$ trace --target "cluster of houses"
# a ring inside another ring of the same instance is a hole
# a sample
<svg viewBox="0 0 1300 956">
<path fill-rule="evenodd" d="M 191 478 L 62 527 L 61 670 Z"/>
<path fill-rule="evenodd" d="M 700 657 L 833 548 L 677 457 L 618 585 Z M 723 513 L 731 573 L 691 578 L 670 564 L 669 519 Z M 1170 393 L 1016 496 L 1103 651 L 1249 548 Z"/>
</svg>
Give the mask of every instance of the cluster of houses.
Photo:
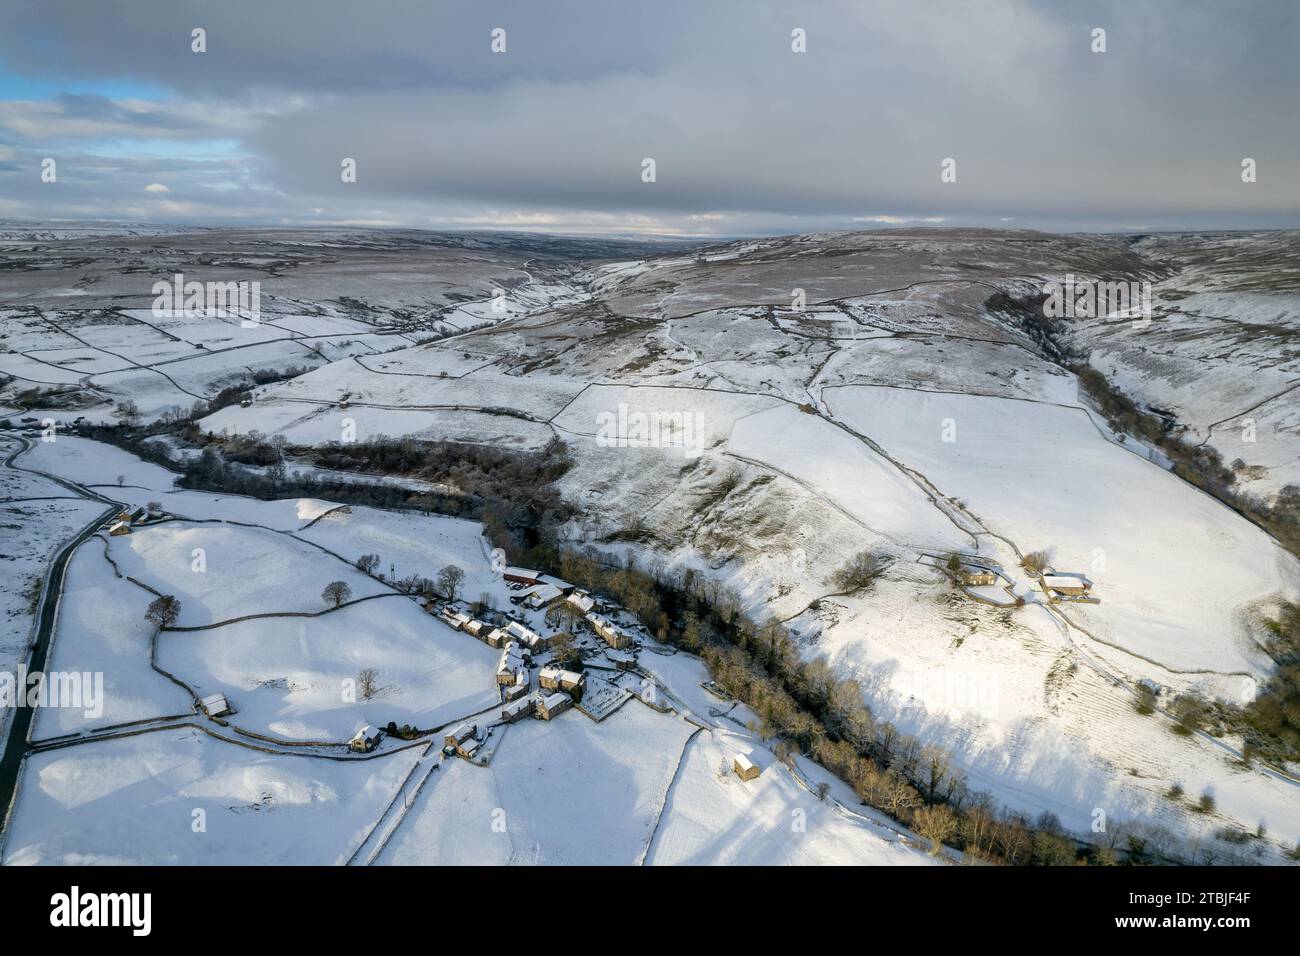
<svg viewBox="0 0 1300 956">
<path fill-rule="evenodd" d="M 581 615 L 594 632 L 612 648 L 623 649 L 632 645 L 633 637 L 613 621 L 595 611 L 596 601 L 591 594 L 553 576 L 546 576 L 528 569 L 508 566 L 503 573 L 503 578 L 514 593 L 510 598 L 511 602 L 533 609 L 546 607 L 562 599 Z"/>
<path fill-rule="evenodd" d="M 524 697 L 504 705 L 500 714 L 502 723 L 512 723 L 529 716 L 544 720 L 550 720 L 572 707 L 575 700 L 568 694 L 558 690 L 551 693 Z"/>
<path fill-rule="evenodd" d="M 442 621 L 455 629 L 463 631 L 498 650 L 515 641 L 525 647 L 532 653 L 540 653 L 550 648 L 551 638 L 536 631 L 517 621 L 511 621 L 502 628 L 477 619 L 466 612 L 451 605 L 438 606 L 436 602 L 431 601 L 425 606 L 428 611 L 437 615 Z"/>
<path fill-rule="evenodd" d="M 108 525 L 109 535 L 118 536 L 130 534 L 132 527 L 142 525 L 150 521 L 159 520 L 165 516 L 161 509 L 154 502 L 152 508 L 138 507 L 133 511 L 124 511 L 111 519 Z"/>
<path fill-rule="evenodd" d="M 534 658 L 551 649 L 553 637 L 542 634 L 517 619 L 500 626 L 481 620 L 458 605 L 429 599 L 424 608 L 452 628 L 464 632 L 500 651 L 495 679 L 501 694 L 500 723 L 509 724 L 529 716 L 548 721 L 585 700 L 588 679 L 586 674 L 553 664 L 540 667 L 535 690 L 531 684 L 530 673 Z M 591 594 L 557 578 L 512 565 L 503 571 L 512 604 L 537 611 L 563 600 L 607 646 L 605 654 L 616 670 L 630 670 L 636 665 L 634 636 L 612 619 L 596 611 L 597 601 Z M 477 725 L 466 722 L 445 735 L 443 754 L 472 760 L 485 754 Z M 626 692 L 598 680 L 599 687 L 612 701 L 598 700 L 590 716 L 599 721 L 617 706 Z"/>
<path fill-rule="evenodd" d="M 595 611 L 596 600 L 588 593 L 557 579 L 542 580 L 536 571 L 510 567 L 502 575 L 516 592 L 510 598 L 511 602 L 537 610 L 562 599 L 579 613 L 594 633 L 612 649 L 622 651 L 634 646 L 634 636 L 608 617 Z M 460 608 L 430 600 L 425 607 L 454 629 L 462 630 L 495 648 L 502 648 L 507 641 L 515 640 L 525 645 L 531 653 L 540 653 L 549 649 L 551 639 L 517 621 L 512 621 L 502 628 L 479 620 Z"/>
</svg>

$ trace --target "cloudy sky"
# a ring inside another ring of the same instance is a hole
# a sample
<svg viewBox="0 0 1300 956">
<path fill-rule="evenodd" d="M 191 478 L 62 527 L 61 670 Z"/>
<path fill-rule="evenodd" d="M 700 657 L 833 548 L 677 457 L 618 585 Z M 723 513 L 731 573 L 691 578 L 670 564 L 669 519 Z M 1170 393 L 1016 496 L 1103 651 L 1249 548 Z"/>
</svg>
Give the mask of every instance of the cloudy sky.
<svg viewBox="0 0 1300 956">
<path fill-rule="evenodd" d="M 5 0 L 0 15 L 0 217 L 50 221 L 95 219 L 222 224 L 359 224 L 609 233 L 741 235 L 922 223 L 1092 230 L 1300 227 L 1300 4 L 1293 2 L 942 0 L 724 0 L 452 2 L 441 0 Z M 1242 182 L 1242 160 L 1255 159 L 1257 182 Z M 192 52 L 193 29 L 206 30 L 206 53 Z M 356 182 L 341 181 L 343 159 L 356 160 Z M 941 163 L 956 160 L 956 182 L 941 182 Z M 45 158 L 55 159 L 56 182 L 41 181 Z M 806 53 L 791 50 L 795 29 L 805 31 Z M 505 30 L 505 53 L 491 49 L 495 28 Z M 1093 52 L 1095 28 L 1105 29 L 1105 53 Z M 655 160 L 655 182 L 642 181 L 645 158 Z"/>
</svg>

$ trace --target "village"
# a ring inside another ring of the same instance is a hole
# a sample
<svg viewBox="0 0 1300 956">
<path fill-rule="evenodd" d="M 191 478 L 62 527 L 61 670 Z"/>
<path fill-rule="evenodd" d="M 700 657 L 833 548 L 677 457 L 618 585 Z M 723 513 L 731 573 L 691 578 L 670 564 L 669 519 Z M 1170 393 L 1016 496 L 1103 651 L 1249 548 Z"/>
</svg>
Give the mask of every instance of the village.
<svg viewBox="0 0 1300 956">
<path fill-rule="evenodd" d="M 499 652 L 494 681 L 500 707 L 442 729 L 442 755 L 482 767 L 488 766 L 508 726 L 526 718 L 549 722 L 572 709 L 599 724 L 633 698 L 660 713 L 672 713 L 654 679 L 637 668 L 638 656 L 647 642 L 658 653 L 665 653 L 626 609 L 551 575 L 518 566 L 505 566 L 500 572 L 511 606 L 508 610 L 427 593 L 411 595 L 426 613 L 453 631 L 468 636 Z M 172 518 L 157 501 L 122 510 L 104 523 L 102 529 L 115 538 Z M 372 755 L 388 737 L 406 739 L 424 733 L 390 724 L 386 727 L 360 726 L 346 744 L 347 750 L 358 755 Z M 237 713 L 236 706 L 225 692 L 196 697 L 196 710 L 219 722 Z M 731 760 L 732 771 L 743 781 L 755 779 L 762 771 L 746 754 L 736 753 Z M 335 511 L 350 515 L 352 508 L 340 505 Z"/>
<path fill-rule="evenodd" d="M 627 613 L 562 580 L 523 567 L 505 567 L 501 574 L 511 592 L 509 600 L 519 611 L 541 612 L 545 623 L 534 627 L 512 614 L 481 608 L 477 618 L 463 602 L 429 598 L 424 601 L 425 610 L 454 630 L 464 633 L 501 652 L 495 672 L 501 707 L 499 714 L 485 723 L 463 722 L 445 735 L 443 753 L 486 767 L 501 737 L 498 729 L 528 717 L 548 722 L 572 708 L 599 724 L 634 696 L 658 711 L 667 711 L 655 703 L 653 694 L 639 694 L 642 677 L 634 672 L 641 645 L 636 626 L 614 621 L 613 616 L 625 617 Z"/>
<path fill-rule="evenodd" d="M 571 709 L 599 724 L 633 698 L 661 714 L 674 710 L 661 698 L 653 678 L 637 669 L 637 660 L 646 643 L 654 644 L 625 609 L 553 576 L 511 565 L 501 571 L 514 611 L 501 611 L 441 597 L 422 597 L 422 609 L 454 631 L 465 634 L 500 652 L 495 674 L 500 710 L 458 723 L 443 734 L 442 756 L 462 759 L 475 766 L 488 767 L 508 726 L 526 718 L 550 722 Z M 370 753 L 384 739 L 386 732 L 365 726 L 348 743 L 353 752 Z M 742 782 L 758 778 L 762 768 L 741 752 L 732 756 L 731 769 Z M 542 623 L 523 620 L 527 613 L 542 617 Z M 229 707 L 224 699 L 213 704 Z"/>
</svg>

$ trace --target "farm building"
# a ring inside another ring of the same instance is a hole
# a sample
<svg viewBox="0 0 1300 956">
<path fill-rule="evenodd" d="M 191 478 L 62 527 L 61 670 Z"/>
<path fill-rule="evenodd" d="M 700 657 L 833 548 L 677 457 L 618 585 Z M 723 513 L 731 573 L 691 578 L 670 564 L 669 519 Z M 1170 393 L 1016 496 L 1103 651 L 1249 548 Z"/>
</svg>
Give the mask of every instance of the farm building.
<svg viewBox="0 0 1300 956">
<path fill-rule="evenodd" d="M 571 707 L 573 702 L 570 696 L 561 692 L 557 692 L 538 700 L 535 706 L 536 715 L 541 719 L 550 720 Z"/>
<path fill-rule="evenodd" d="M 570 692 L 584 687 L 586 682 L 586 675 L 581 673 L 567 670 L 552 666 L 546 666 L 539 671 L 539 686 L 545 690 Z"/>
<path fill-rule="evenodd" d="M 224 694 L 216 693 L 201 699 L 200 706 L 209 717 L 216 718 L 226 716 L 234 712 Z"/>
<path fill-rule="evenodd" d="M 595 612 L 586 614 L 586 619 L 592 627 L 593 631 L 611 647 L 617 649 L 622 649 L 630 646 L 632 642 L 631 638 L 623 629 L 608 618 Z"/>
<path fill-rule="evenodd" d="M 521 603 L 532 609 L 537 609 L 549 604 L 563 596 L 560 589 L 549 583 L 542 583 L 529 588 L 510 598 L 513 603 Z"/>
<path fill-rule="evenodd" d="M 109 526 L 109 534 L 113 536 L 130 535 L 131 527 L 129 520 L 117 520 Z"/>
<path fill-rule="evenodd" d="M 505 581 L 516 584 L 531 586 L 538 583 L 540 576 L 538 572 L 523 568 L 515 567 L 506 567 L 503 572 L 503 577 Z"/>
<path fill-rule="evenodd" d="M 445 737 L 445 742 L 446 746 L 454 748 L 459 748 L 462 742 L 475 737 L 477 732 L 477 728 L 475 724 L 466 722 L 460 725 L 448 733 Z"/>
<path fill-rule="evenodd" d="M 487 623 L 474 619 L 472 619 L 463 626 L 463 630 L 475 637 L 481 637 L 485 634 L 485 629 L 490 629 Z"/>
<path fill-rule="evenodd" d="M 531 697 L 524 697 L 506 705 L 501 712 L 501 720 L 506 723 L 512 723 L 532 714 L 534 705 Z"/>
<path fill-rule="evenodd" d="M 743 754 L 736 754 L 733 759 L 733 770 L 740 779 L 746 781 L 756 779 L 761 773 L 761 769 L 749 759 L 747 755 Z"/>
<path fill-rule="evenodd" d="M 1059 594 L 1070 595 L 1087 595 L 1092 583 L 1081 575 L 1068 573 L 1049 573 L 1043 575 L 1043 584 L 1049 590 Z"/>
<path fill-rule="evenodd" d="M 383 737 L 383 730 L 376 731 L 372 734 L 369 725 L 360 728 L 348 744 L 349 750 L 356 752 L 370 752 L 376 747 Z"/>
<path fill-rule="evenodd" d="M 595 605 L 595 601 L 588 593 L 575 590 L 566 597 L 567 602 L 578 610 L 581 614 L 585 615 L 592 611 Z"/>
<path fill-rule="evenodd" d="M 490 630 L 479 635 L 480 639 L 493 648 L 501 648 L 512 642 L 508 633 L 505 629 L 497 627 Z"/>
</svg>

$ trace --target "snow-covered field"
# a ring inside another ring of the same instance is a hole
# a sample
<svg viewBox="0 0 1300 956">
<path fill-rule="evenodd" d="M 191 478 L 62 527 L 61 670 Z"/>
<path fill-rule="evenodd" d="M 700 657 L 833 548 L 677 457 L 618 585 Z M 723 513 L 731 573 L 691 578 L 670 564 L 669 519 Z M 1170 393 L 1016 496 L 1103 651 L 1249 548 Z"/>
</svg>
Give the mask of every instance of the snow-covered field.
<svg viewBox="0 0 1300 956">
<path fill-rule="evenodd" d="M 47 670 L 103 675 L 102 713 L 95 714 L 78 707 L 48 707 L 37 711 L 33 739 L 44 739 L 151 718 L 189 713 L 192 703 L 188 694 L 153 671 L 149 664 L 151 626 L 144 620 L 145 611 L 153 596 L 116 575 L 104 555 L 104 541 L 93 538 L 78 551 L 71 562 Z"/>
<path fill-rule="evenodd" d="M 1057 569 L 1079 571 L 1090 576 L 1102 603 L 1070 609 L 1098 638 L 1173 672 L 1203 670 L 1259 676 L 1267 672 L 1266 660 L 1249 638 L 1240 615 L 1257 602 L 1300 595 L 1300 564 L 1259 529 L 1170 474 L 1102 438 L 1083 411 L 975 396 L 930 394 L 904 390 L 849 387 L 827 391 L 827 402 L 836 415 L 927 475 L 940 488 L 956 491 L 991 529 L 1013 539 L 1024 553 L 1045 548 Z M 943 421 L 955 423 L 954 441 L 943 440 Z"/>
<path fill-rule="evenodd" d="M 496 705 L 499 701 L 494 675 L 498 653 L 428 616 L 407 596 L 396 595 L 335 610 L 316 618 L 268 618 L 230 624 L 208 631 L 165 633 L 159 637 L 159 665 L 184 679 L 201 695 L 223 692 L 237 711 L 231 722 L 254 732 L 295 741 L 345 741 L 366 723 L 380 728 L 390 721 L 431 729 Z M 377 671 L 375 696 L 367 700 L 350 690 L 365 667 Z M 286 598 L 293 591 L 291 566 L 283 569 Z"/>
<path fill-rule="evenodd" d="M 725 732 L 698 735 L 688 746 L 647 862 L 654 865 L 917 865 L 936 862 L 904 844 L 883 839 L 876 826 L 833 801 L 821 801 L 774 761 L 770 754 L 754 752 L 750 741 Z M 735 753 L 747 753 L 764 771 L 757 780 L 741 781 L 730 769 Z"/>
<path fill-rule="evenodd" d="M 343 762 L 320 758 L 263 754 L 215 740 L 195 729 L 182 728 L 43 753 L 29 759 L 5 848 L 5 864 L 127 865 L 230 865 L 267 864 L 328 865 L 344 862 L 387 806 L 419 753 L 410 749 L 380 760 Z"/>
</svg>

